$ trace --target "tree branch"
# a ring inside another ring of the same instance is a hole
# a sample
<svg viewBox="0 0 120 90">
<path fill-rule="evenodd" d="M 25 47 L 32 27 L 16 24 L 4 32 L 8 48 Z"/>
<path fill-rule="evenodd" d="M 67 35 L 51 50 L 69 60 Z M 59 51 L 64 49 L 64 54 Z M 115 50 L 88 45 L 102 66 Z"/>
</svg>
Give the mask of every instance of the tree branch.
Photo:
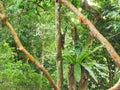
<svg viewBox="0 0 120 90">
<path fill-rule="evenodd" d="M 61 0 L 61 3 L 65 5 L 72 11 L 77 15 L 80 22 L 87 26 L 87 27 L 97 40 L 98 40 L 102 43 L 109 53 L 115 62 L 118 67 L 120 67 L 120 57 L 119 56 L 114 49 L 108 40 L 101 34 L 100 33 L 92 23 L 81 13 L 80 12 L 80 11 L 76 9 L 73 5 L 66 0 Z"/>
<path fill-rule="evenodd" d="M 5 11 L 3 6 L 0 2 L 0 9 L 2 10 L 0 14 L 0 18 L 6 26 L 6 28 L 7 26 L 10 31 L 17 45 L 19 50 L 27 56 L 35 65 L 39 70 L 41 70 L 48 80 L 50 84 L 51 84 L 54 89 L 54 90 L 58 90 L 58 88 L 52 79 L 50 75 L 44 67 L 42 67 L 42 65 L 29 53 L 23 46 L 17 35 L 17 33 L 16 33 L 14 28 L 12 26 L 8 21 L 6 17 Z"/>
<path fill-rule="evenodd" d="M 119 80 L 114 86 L 107 90 L 120 90 L 120 78 Z"/>
</svg>

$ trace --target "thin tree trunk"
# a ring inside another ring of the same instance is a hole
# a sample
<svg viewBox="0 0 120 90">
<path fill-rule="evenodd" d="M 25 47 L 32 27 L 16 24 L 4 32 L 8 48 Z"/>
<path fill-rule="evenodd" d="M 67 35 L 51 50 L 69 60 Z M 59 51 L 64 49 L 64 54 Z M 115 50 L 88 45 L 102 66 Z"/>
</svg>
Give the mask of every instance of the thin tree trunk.
<svg viewBox="0 0 120 90">
<path fill-rule="evenodd" d="M 60 5 L 59 0 L 56 0 L 55 5 L 55 24 L 56 36 L 55 34 L 56 42 L 56 57 L 57 71 L 57 84 L 59 88 L 59 90 L 62 90 L 63 86 L 63 74 L 62 61 L 62 53 L 61 40 L 61 31 L 60 18 Z"/>
<path fill-rule="evenodd" d="M 76 82 L 74 74 L 74 64 L 70 64 L 69 68 L 68 79 L 68 89 L 71 90 L 76 90 Z M 77 43 L 79 39 L 79 36 L 77 30 L 77 28 L 74 24 L 71 30 L 71 34 L 73 41 L 74 47 L 77 48 Z"/>
<path fill-rule="evenodd" d="M 81 67 L 81 79 L 79 83 L 79 89 L 77 90 L 87 90 L 87 85 L 88 81 L 87 72 L 84 68 L 85 67 Z"/>
<path fill-rule="evenodd" d="M 69 68 L 68 81 L 68 90 L 76 90 L 76 82 L 74 74 L 74 64 L 70 64 Z"/>
</svg>

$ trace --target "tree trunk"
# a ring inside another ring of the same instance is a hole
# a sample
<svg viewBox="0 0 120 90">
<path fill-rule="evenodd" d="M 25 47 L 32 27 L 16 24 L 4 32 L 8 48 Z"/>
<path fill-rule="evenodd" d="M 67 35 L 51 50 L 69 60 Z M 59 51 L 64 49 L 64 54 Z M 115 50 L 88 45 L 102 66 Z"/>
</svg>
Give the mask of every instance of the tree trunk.
<svg viewBox="0 0 120 90">
<path fill-rule="evenodd" d="M 74 64 L 70 64 L 69 68 L 68 81 L 68 89 L 71 90 L 76 90 L 76 82 L 74 74 Z M 71 30 L 71 35 L 73 40 L 74 46 L 76 49 L 77 47 L 77 43 L 79 39 L 79 36 L 77 30 L 77 28 L 74 24 Z"/>
<path fill-rule="evenodd" d="M 81 79 L 79 83 L 79 89 L 77 90 L 87 90 L 87 85 L 88 81 L 87 72 L 84 68 L 85 67 L 81 67 Z"/>
<path fill-rule="evenodd" d="M 68 81 L 68 90 L 76 90 L 76 82 L 74 74 L 74 64 L 70 64 L 69 68 Z"/>
<path fill-rule="evenodd" d="M 63 74 L 62 61 L 62 53 L 61 40 L 61 31 L 60 27 L 61 29 L 60 20 L 60 5 L 59 0 L 56 0 L 55 5 L 55 24 L 56 36 L 55 34 L 56 42 L 56 56 L 57 70 L 57 84 L 59 88 L 59 90 L 62 90 L 63 86 Z"/>
</svg>

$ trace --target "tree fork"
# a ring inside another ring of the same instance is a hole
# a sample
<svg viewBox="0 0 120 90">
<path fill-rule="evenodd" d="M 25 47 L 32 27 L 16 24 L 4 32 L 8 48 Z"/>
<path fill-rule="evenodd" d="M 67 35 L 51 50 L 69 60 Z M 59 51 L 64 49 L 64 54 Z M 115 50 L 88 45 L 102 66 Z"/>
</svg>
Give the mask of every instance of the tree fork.
<svg viewBox="0 0 120 90">
<path fill-rule="evenodd" d="M 16 32 L 15 31 L 15 30 L 12 25 L 8 22 L 7 17 L 5 13 L 5 11 L 3 6 L 0 2 L 1 13 L 0 14 L 0 18 L 2 21 L 10 31 L 17 45 L 19 50 L 27 56 L 35 65 L 39 70 L 41 70 L 48 80 L 51 85 L 54 89 L 55 90 L 60 90 L 58 88 L 52 79 L 52 78 L 45 68 L 43 67 L 42 66 L 29 52 L 24 48 L 21 42 L 18 37 Z"/>
</svg>

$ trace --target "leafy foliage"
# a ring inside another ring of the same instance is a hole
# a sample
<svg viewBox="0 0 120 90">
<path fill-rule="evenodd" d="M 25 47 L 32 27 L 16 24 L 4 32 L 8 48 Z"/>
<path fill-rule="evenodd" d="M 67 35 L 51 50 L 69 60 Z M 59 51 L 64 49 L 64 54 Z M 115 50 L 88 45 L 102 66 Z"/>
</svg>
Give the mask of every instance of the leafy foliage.
<svg viewBox="0 0 120 90">
<path fill-rule="evenodd" d="M 19 88 L 20 90 L 20 88 L 24 90 L 28 89 L 32 89 L 30 88 L 34 89 L 36 88 L 37 90 L 40 86 L 40 75 L 33 70 L 30 66 L 30 65 L 27 64 L 22 62 L 23 61 L 19 61 L 15 62 L 14 59 L 15 52 L 14 54 L 12 47 L 11 49 L 7 43 L 1 43 L 0 46 L 0 51 L 2 51 L 0 58 L 0 88 L 3 90 L 8 89 L 8 87 L 12 89 Z"/>
<path fill-rule="evenodd" d="M 120 74 L 119 69 L 117 70 L 110 58 L 110 62 L 107 62 L 108 57 L 110 57 L 106 51 L 100 44 L 100 43 L 94 40 L 93 41 L 92 45 L 88 45 L 87 39 L 89 34 L 86 27 L 78 22 L 75 15 L 68 9 L 64 6 L 61 6 L 61 29 L 62 33 L 66 32 L 65 47 L 63 51 L 64 83 L 64 89 L 67 90 L 67 85 L 68 71 L 69 71 L 68 67 L 71 63 L 74 64 L 74 74 L 77 82 L 79 82 L 81 78 L 80 79 L 81 73 L 81 66 L 85 68 L 89 74 L 88 75 L 88 86 L 89 90 L 105 90 L 109 88 L 111 82 L 116 82 L 119 78 Z M 43 49 L 44 53 L 44 63 L 43 65 L 49 72 L 55 81 L 56 80 L 56 76 L 55 45 L 55 36 L 54 27 L 55 29 L 54 20 L 54 0 L 24 0 L 26 1 L 20 0 L 1 0 L 5 7 L 8 18 L 11 24 L 14 26 L 19 37 L 26 49 L 36 58 L 41 62 L 41 54 Z M 32 63 L 26 64 L 26 57 L 18 51 L 14 41 L 10 34 L 1 22 L 0 23 L 0 78 L 0 89 L 7 90 L 8 88 L 15 89 L 21 88 L 22 90 L 39 89 L 42 85 L 42 89 L 47 90 L 52 89 L 45 77 L 41 78 L 38 72 L 37 68 L 34 67 Z M 115 48 L 120 55 L 120 42 L 119 44 L 120 38 L 120 8 L 117 1 L 113 0 L 91 0 L 96 4 L 94 7 L 95 9 L 100 11 L 103 16 L 103 18 L 97 21 L 95 25 L 102 34 L 107 38 L 108 38 Z M 80 39 L 76 49 L 73 43 L 70 31 L 73 25 L 76 25 Z M 92 21 L 94 21 L 95 17 L 86 11 L 81 9 L 80 4 L 80 0 L 68 0 L 74 5 Z M 113 74 L 112 79 L 114 80 L 112 81 L 109 79 L 111 74 Z M 42 44 L 44 41 L 44 47 L 42 48 Z"/>
</svg>

